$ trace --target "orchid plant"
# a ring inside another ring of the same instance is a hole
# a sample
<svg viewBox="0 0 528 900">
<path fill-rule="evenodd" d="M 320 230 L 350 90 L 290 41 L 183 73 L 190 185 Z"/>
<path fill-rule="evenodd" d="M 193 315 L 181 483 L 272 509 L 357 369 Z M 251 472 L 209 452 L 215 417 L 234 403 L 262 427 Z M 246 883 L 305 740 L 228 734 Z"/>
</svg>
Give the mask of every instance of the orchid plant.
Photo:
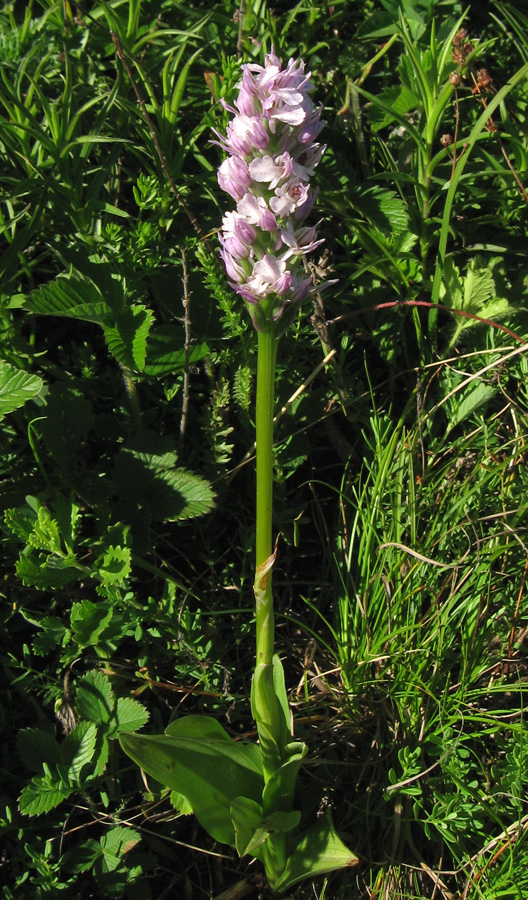
<svg viewBox="0 0 528 900">
<path fill-rule="evenodd" d="M 236 201 L 236 209 L 225 213 L 219 237 L 223 262 L 231 285 L 247 305 L 258 336 L 256 411 L 256 570 L 254 588 L 256 608 L 256 666 L 252 682 L 251 707 L 258 731 L 258 744 L 232 739 L 215 718 L 193 715 L 173 721 L 162 736 L 121 735 L 122 748 L 153 778 L 172 789 L 172 800 L 185 812 L 193 811 L 200 823 L 217 840 L 235 847 L 240 856 L 251 855 L 263 863 L 270 888 L 281 895 L 302 879 L 356 864 L 357 858 L 340 840 L 327 813 L 311 823 L 296 794 L 297 777 L 308 747 L 293 737 L 282 663 L 274 651 L 274 624 L 272 572 L 276 554 L 272 532 L 273 470 L 273 419 L 275 368 L 278 340 L 313 287 L 303 268 L 303 257 L 321 244 L 314 227 L 303 226 L 316 196 L 309 181 L 326 148 L 316 140 L 325 123 L 309 95 L 313 87 L 303 61 L 290 59 L 285 69 L 273 51 L 265 56 L 265 65 L 247 64 L 242 67 L 242 80 L 226 135 L 217 134 L 219 144 L 228 154 L 218 170 L 219 185 Z"/>
</svg>

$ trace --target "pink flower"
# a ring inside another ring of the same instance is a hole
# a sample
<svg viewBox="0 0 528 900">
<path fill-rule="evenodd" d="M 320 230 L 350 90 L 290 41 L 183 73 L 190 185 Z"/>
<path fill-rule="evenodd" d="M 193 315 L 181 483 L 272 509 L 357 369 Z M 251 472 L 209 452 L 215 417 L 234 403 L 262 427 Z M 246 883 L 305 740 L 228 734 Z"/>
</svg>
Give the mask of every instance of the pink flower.
<svg viewBox="0 0 528 900">
<path fill-rule="evenodd" d="M 277 222 L 275 217 L 269 208 L 264 197 L 258 197 L 248 191 L 237 205 L 237 211 L 245 218 L 248 223 L 255 225 L 267 232 L 274 232 L 277 228 Z"/>
<path fill-rule="evenodd" d="M 252 273 L 238 290 L 250 303 L 259 302 L 270 296 L 281 296 L 287 293 L 293 284 L 293 276 L 286 268 L 286 262 L 270 254 L 266 254 L 263 258 L 254 264 Z"/>
<path fill-rule="evenodd" d="M 242 198 L 251 182 L 251 178 L 247 164 L 244 160 L 236 156 L 229 156 L 223 161 L 218 170 L 217 176 L 220 187 L 225 191 L 231 195 L 233 199 L 238 200 Z"/>
<path fill-rule="evenodd" d="M 274 158 L 274 157 L 267 155 L 257 158 L 250 162 L 249 167 L 249 171 L 251 178 L 258 182 L 269 182 L 269 189 L 274 190 L 281 180 L 290 177 L 294 169 L 295 164 L 289 153 L 284 153 Z"/>
<path fill-rule="evenodd" d="M 315 107 L 309 95 L 313 87 L 303 61 L 290 59 L 285 68 L 273 51 L 265 56 L 264 66 L 253 64 L 243 66 L 239 93 L 233 108 L 223 104 L 232 116 L 225 137 L 217 133 L 219 145 L 229 154 L 218 170 L 218 183 L 236 202 L 236 209 L 224 214 L 220 236 L 221 254 L 231 286 L 246 302 L 256 328 L 265 330 L 281 319 L 281 330 L 291 321 L 296 309 L 312 288 L 312 279 L 306 276 L 299 259 L 315 250 L 323 241 L 317 238 L 315 227 L 297 226 L 308 216 L 317 194 L 308 183 L 326 148 L 315 141 L 322 127 L 321 110 Z"/>
<path fill-rule="evenodd" d="M 293 224 L 290 220 L 280 231 L 281 242 L 289 248 L 280 258 L 286 260 L 295 255 L 304 255 L 310 253 L 324 242 L 324 239 L 316 240 L 316 230 L 315 226 L 309 227 L 302 227 L 294 231 Z"/>
<path fill-rule="evenodd" d="M 228 126 L 225 139 L 220 135 L 220 144 L 225 150 L 235 156 L 245 156 L 251 153 L 255 148 L 259 149 L 263 149 L 269 144 L 269 136 L 260 117 L 253 117 L 245 115 L 240 115 L 235 117 Z"/>
<path fill-rule="evenodd" d="M 307 201 L 309 197 L 309 186 L 298 179 L 294 177 L 284 184 L 277 187 L 275 191 L 275 196 L 270 199 L 270 206 L 273 212 L 279 217 L 283 218 L 292 215 L 298 208 L 303 206 Z"/>
</svg>

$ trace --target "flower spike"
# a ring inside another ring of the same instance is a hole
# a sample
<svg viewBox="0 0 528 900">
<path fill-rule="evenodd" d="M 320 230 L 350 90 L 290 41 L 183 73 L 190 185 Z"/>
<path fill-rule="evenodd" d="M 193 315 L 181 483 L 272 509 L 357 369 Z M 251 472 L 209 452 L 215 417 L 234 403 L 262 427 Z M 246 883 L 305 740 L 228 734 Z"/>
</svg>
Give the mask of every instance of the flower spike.
<svg viewBox="0 0 528 900">
<path fill-rule="evenodd" d="M 310 179 L 326 148 L 315 141 L 325 123 L 321 120 L 321 109 L 315 106 L 309 95 L 314 88 L 303 61 L 291 59 L 284 68 L 273 50 L 265 56 L 265 65 L 247 64 L 242 67 L 242 78 L 234 107 L 225 106 L 233 115 L 225 135 L 218 134 L 218 142 L 228 155 L 217 171 L 219 186 L 236 201 L 236 209 L 225 214 L 220 235 L 221 253 L 232 288 L 244 299 L 258 331 L 268 330 L 273 325 L 277 334 L 281 333 L 292 320 L 299 305 L 313 287 L 310 278 L 306 278 L 301 258 L 320 245 L 315 229 L 302 226 L 312 207 L 316 196 L 310 186 Z"/>
</svg>

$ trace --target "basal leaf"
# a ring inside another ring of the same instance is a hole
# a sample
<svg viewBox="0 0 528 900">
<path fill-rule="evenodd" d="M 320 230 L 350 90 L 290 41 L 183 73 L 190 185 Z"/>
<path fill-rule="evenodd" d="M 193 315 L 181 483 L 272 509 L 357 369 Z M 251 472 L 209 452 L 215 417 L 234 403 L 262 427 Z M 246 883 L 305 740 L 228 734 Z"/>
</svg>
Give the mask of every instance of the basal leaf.
<svg viewBox="0 0 528 900">
<path fill-rule="evenodd" d="M 335 831 L 330 816 L 324 816 L 297 841 L 289 855 L 284 870 L 277 880 L 271 885 L 274 891 L 285 892 L 298 882 L 308 877 L 313 878 L 342 868 L 354 866 L 358 863 L 358 859 L 343 843 Z"/>
<path fill-rule="evenodd" d="M 255 801 L 247 797 L 240 796 L 235 798 L 232 802 L 230 808 L 230 812 L 234 827 L 235 837 L 235 846 L 240 858 L 250 851 L 247 849 L 259 827 L 263 818 L 263 810 L 261 805 Z M 266 834 L 261 843 L 270 835 Z"/>
<path fill-rule="evenodd" d="M 269 779 L 263 793 L 263 801 L 268 809 L 292 810 L 297 778 L 302 762 L 308 751 L 307 745 L 301 742 L 293 742 L 286 748 L 289 752 L 289 756 Z"/>
<path fill-rule="evenodd" d="M 186 796 L 201 825 L 218 841 L 235 846 L 235 836 L 229 808 L 235 797 L 245 796 L 258 802 L 262 794 L 263 782 L 261 770 L 260 749 L 254 744 L 232 741 L 215 719 L 199 716 L 189 716 L 171 723 L 168 733 L 159 736 L 121 735 L 120 742 L 125 752 L 150 775 L 162 784 Z"/>
<path fill-rule="evenodd" d="M 41 378 L 30 373 L 20 370 L 6 362 L 0 360 L 0 418 L 24 405 L 28 401 L 38 395 L 44 385 Z"/>
<path fill-rule="evenodd" d="M 276 810 L 263 818 L 245 849 L 245 853 L 259 857 L 258 851 L 260 847 L 273 853 L 273 847 L 274 835 L 289 833 L 295 829 L 299 823 L 301 818 L 301 812 L 296 810 L 287 812 L 280 810 Z M 269 841 L 269 843 L 265 848 L 264 845 Z"/>
<path fill-rule="evenodd" d="M 282 834 L 290 832 L 298 826 L 302 814 L 298 811 L 288 811 L 276 810 L 265 816 L 259 804 L 245 797 L 236 797 L 231 806 L 231 813 L 235 829 L 236 849 L 240 856 L 252 855 L 264 861 L 263 845 L 276 834 Z"/>
</svg>

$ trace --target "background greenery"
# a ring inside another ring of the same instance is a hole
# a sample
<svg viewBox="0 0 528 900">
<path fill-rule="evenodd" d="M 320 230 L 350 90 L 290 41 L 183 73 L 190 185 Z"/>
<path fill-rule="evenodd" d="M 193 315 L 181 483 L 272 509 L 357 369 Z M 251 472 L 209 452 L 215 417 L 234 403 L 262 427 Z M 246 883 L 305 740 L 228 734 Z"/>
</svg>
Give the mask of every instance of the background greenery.
<svg viewBox="0 0 528 900">
<path fill-rule="evenodd" d="M 237 734 L 252 734 L 248 697 L 254 654 L 252 613 L 254 332 L 218 264 L 216 236 L 225 201 L 215 179 L 222 152 L 210 140 L 228 119 L 219 99 L 233 100 L 242 62 L 261 61 L 264 49 L 305 59 L 324 108 L 326 155 L 318 170 L 320 231 L 327 241 L 317 271 L 339 282 L 307 305 L 279 347 L 276 442 L 276 529 L 281 535 L 275 581 L 280 646 L 298 734 L 311 744 L 304 785 L 360 858 L 358 868 L 298 888 L 294 898 L 520 900 L 528 896 L 528 735 L 523 713 L 528 649 L 526 451 L 528 428 L 527 104 L 528 18 L 522 1 L 460 4 L 454 0 L 344 0 L 298 3 L 109 0 L 29 2 L 5 5 L 0 17 L 0 425 L 2 739 L 0 770 L 1 881 L 9 898 L 255 898 L 266 889 L 257 870 L 208 839 L 174 796 L 143 780 L 114 739 L 147 723 L 156 732 L 181 713 L 207 711 Z"/>
</svg>

